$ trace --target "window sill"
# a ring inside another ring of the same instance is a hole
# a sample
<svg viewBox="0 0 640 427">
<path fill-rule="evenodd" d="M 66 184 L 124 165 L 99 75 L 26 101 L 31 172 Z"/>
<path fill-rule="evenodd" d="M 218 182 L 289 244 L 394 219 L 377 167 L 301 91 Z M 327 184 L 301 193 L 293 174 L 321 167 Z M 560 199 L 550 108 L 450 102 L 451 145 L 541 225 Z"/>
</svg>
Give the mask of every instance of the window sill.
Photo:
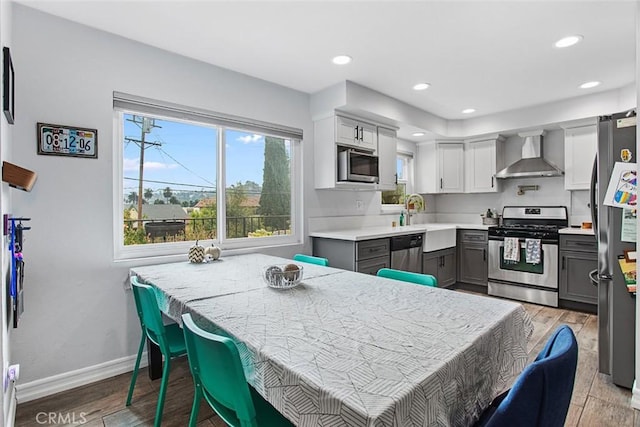
<svg viewBox="0 0 640 427">
<path fill-rule="evenodd" d="M 161 244 L 160 246 L 150 247 L 152 245 L 140 245 L 129 247 L 119 249 L 114 255 L 114 263 L 119 264 L 141 265 L 152 264 L 160 262 L 174 262 L 187 261 L 189 248 L 193 246 L 194 242 L 183 242 L 174 244 Z M 304 243 L 298 239 L 292 236 L 291 238 L 283 239 L 265 239 L 258 243 L 247 247 L 246 242 L 235 242 L 222 245 L 214 240 L 200 241 L 200 245 L 205 247 L 209 246 L 212 242 L 221 247 L 222 257 L 263 251 L 267 251 L 272 248 L 277 248 L 303 245 Z"/>
<path fill-rule="evenodd" d="M 400 214 L 404 209 L 404 205 L 392 205 L 389 204 L 385 205 L 381 205 L 381 213 L 396 213 Z"/>
</svg>

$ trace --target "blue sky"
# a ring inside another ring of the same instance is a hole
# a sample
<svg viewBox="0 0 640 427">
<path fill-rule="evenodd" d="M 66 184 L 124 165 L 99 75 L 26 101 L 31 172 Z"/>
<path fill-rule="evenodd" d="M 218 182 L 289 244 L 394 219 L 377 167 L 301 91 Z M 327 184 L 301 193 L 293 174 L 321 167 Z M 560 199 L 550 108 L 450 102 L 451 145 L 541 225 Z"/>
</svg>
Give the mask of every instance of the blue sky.
<svg viewBox="0 0 640 427">
<path fill-rule="evenodd" d="M 173 184 L 144 182 L 144 188 L 156 189 L 170 187 L 175 190 L 180 189 L 213 191 L 216 183 L 216 144 L 218 129 L 211 127 L 156 119 L 155 124 L 162 127 L 153 129 L 145 137 L 145 142 L 160 143 L 160 146 L 146 145 L 144 157 L 144 180 L 162 181 Z M 226 130 L 226 153 L 227 163 L 226 172 L 227 186 L 249 180 L 262 184 L 264 149 L 264 136 L 232 130 Z M 137 179 L 124 181 L 125 194 L 137 191 L 140 155 L 140 144 L 124 141 L 124 177 Z M 125 115 L 124 137 L 141 140 L 141 128 L 130 120 L 132 115 Z M 190 186 L 181 186 L 177 184 L 190 184 Z"/>
</svg>

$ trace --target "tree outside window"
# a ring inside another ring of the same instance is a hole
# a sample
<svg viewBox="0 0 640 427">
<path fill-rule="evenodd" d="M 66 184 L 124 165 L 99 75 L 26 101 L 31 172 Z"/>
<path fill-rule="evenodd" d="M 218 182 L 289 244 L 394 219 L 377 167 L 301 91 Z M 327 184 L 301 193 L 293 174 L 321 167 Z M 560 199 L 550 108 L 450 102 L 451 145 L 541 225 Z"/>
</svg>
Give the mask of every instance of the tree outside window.
<svg viewBox="0 0 640 427">
<path fill-rule="evenodd" d="M 220 126 L 126 113 L 122 115 L 123 137 L 123 164 L 124 245 L 133 245 L 213 239 L 222 240 L 291 235 L 292 202 L 291 181 L 292 140 Z M 218 174 L 223 161 L 225 173 L 221 179 Z M 224 200 L 224 209 L 218 205 L 217 200 Z M 219 233 L 221 226 L 225 231 L 223 236 Z"/>
</svg>

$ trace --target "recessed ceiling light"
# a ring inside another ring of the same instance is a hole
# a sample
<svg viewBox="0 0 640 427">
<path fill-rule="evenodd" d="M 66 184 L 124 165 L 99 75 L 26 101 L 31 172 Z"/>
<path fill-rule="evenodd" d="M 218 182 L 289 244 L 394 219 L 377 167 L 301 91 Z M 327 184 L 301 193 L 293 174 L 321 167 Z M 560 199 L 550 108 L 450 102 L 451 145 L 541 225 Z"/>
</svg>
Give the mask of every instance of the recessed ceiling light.
<svg viewBox="0 0 640 427">
<path fill-rule="evenodd" d="M 472 108 L 469 108 L 462 110 L 462 113 L 465 114 L 469 114 L 475 112 L 476 110 Z"/>
<path fill-rule="evenodd" d="M 349 63 L 353 60 L 352 59 L 350 56 L 346 55 L 338 55 L 332 59 L 332 62 L 337 65 L 344 65 Z"/>
<path fill-rule="evenodd" d="M 426 83 L 422 82 L 424 83 L 419 83 L 414 85 L 413 88 L 414 90 L 418 91 L 425 90 L 430 87 L 430 83 Z"/>
<path fill-rule="evenodd" d="M 572 46 L 580 42 L 583 38 L 583 36 L 579 35 L 574 35 L 566 37 L 565 37 L 557 41 L 554 45 L 555 47 L 559 48 L 563 48 Z"/>
<path fill-rule="evenodd" d="M 580 85 L 580 88 L 585 89 L 592 88 L 600 85 L 601 83 L 598 81 L 589 81 L 591 82 L 587 82 Z"/>
<path fill-rule="evenodd" d="M 425 135 L 425 133 L 423 132 L 414 132 L 412 135 L 412 136 L 417 137 L 421 137 Z"/>
</svg>

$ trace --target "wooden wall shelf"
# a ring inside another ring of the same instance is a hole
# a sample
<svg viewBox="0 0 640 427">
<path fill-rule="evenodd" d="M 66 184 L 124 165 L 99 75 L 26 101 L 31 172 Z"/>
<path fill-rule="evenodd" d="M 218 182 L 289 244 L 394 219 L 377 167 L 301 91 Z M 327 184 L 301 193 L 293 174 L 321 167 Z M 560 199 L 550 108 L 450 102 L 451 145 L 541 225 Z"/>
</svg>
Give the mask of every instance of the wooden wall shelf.
<svg viewBox="0 0 640 427">
<path fill-rule="evenodd" d="M 5 161 L 2 164 L 2 181 L 7 182 L 12 187 L 20 189 L 29 192 L 32 188 L 37 178 L 37 174 L 34 172 Z"/>
</svg>

